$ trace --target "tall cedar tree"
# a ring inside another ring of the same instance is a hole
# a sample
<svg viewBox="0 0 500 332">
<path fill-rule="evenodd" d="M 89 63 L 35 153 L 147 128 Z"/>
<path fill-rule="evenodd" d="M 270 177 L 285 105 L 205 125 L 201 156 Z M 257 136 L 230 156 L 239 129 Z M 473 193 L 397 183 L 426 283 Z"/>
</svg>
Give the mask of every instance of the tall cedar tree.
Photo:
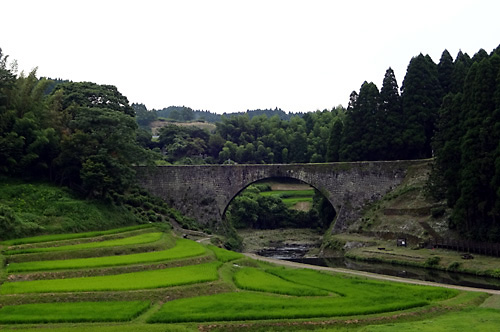
<svg viewBox="0 0 500 332">
<path fill-rule="evenodd" d="M 482 49 L 471 60 L 467 55 L 460 52 L 455 61 L 452 82 L 452 95 L 448 95 L 444 100 L 439 114 L 438 131 L 435 136 L 433 146 L 436 152 L 436 166 L 432 174 L 437 189 L 441 185 L 446 189 L 442 191 L 453 211 L 450 221 L 450 227 L 455 228 L 467 237 L 481 240 L 500 241 L 500 55 L 493 53 L 489 56 Z M 464 70 L 468 69 L 464 79 Z"/>
<path fill-rule="evenodd" d="M 347 109 L 340 152 L 340 159 L 347 161 L 372 160 L 377 160 L 382 146 L 381 139 L 381 131 L 377 119 L 377 114 L 380 103 L 380 96 L 379 91 L 374 83 L 364 82 L 361 87 L 359 95 L 355 92 L 351 93 L 351 98 Z"/>
<path fill-rule="evenodd" d="M 443 90 L 443 94 L 445 95 L 451 92 L 452 78 L 454 67 L 453 59 L 449 52 L 446 49 L 442 54 L 442 55 L 438 64 L 438 76 L 440 84 Z"/>
<path fill-rule="evenodd" d="M 481 60 L 473 64 L 467 76 L 464 86 L 464 96 L 463 107 L 461 116 L 463 120 L 464 134 L 460 139 L 461 157 L 459 179 L 458 183 L 460 195 L 454 207 L 452 218 L 453 226 L 457 226 L 465 235 L 480 239 L 500 239 L 500 214 L 495 212 L 495 207 L 498 196 L 498 188 L 492 179 L 497 178 L 495 161 L 498 157 L 498 147 L 500 140 L 498 129 L 500 118 L 498 112 L 499 105 L 495 98 L 498 82 L 498 75 L 500 63 L 499 55 L 492 56 L 491 60 L 480 55 L 475 59 Z"/>
<path fill-rule="evenodd" d="M 427 158 L 432 156 L 431 141 L 433 135 L 438 112 L 443 97 L 443 93 L 439 82 L 437 66 L 428 55 L 424 57 L 421 53 L 419 56 L 412 58 L 408 67 L 407 72 L 402 85 L 402 101 L 405 118 L 403 137 L 406 147 L 405 159 L 411 159 Z"/>
<path fill-rule="evenodd" d="M 465 54 L 460 50 L 455 60 L 453 67 L 452 77 L 451 81 L 450 92 L 455 93 L 463 92 L 463 88 L 465 79 L 468 71 L 473 62 L 470 57 L 466 52 Z"/>
<path fill-rule="evenodd" d="M 403 114 L 401 97 L 399 93 L 399 89 L 395 75 L 393 70 L 390 67 L 385 74 L 382 87 L 380 93 L 380 105 L 378 113 L 378 125 L 381 129 L 382 141 L 378 158 L 381 160 L 394 160 L 403 158 L 404 154 L 404 146 L 402 138 L 402 132 Z"/>
</svg>

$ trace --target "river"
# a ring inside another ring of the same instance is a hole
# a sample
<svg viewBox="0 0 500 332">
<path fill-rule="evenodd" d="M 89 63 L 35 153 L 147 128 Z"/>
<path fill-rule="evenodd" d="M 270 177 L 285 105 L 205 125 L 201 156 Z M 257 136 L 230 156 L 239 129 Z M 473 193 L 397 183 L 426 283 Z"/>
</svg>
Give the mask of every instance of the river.
<svg viewBox="0 0 500 332">
<path fill-rule="evenodd" d="M 362 262 L 344 258 L 303 258 L 304 253 L 308 251 L 308 246 L 288 244 L 286 246 L 260 250 L 257 254 L 261 256 L 290 261 L 313 265 L 362 271 L 386 275 L 439 283 L 453 285 L 487 289 L 500 290 L 500 279 L 494 278 L 476 276 L 467 274 L 443 271 L 416 267 L 405 266 L 383 263 L 376 263 Z"/>
</svg>

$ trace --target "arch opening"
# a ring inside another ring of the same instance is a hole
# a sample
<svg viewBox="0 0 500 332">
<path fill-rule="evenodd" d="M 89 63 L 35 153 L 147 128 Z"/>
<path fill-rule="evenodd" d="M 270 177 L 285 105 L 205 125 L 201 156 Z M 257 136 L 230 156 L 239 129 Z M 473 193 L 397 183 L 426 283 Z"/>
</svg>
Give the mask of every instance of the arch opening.
<svg viewBox="0 0 500 332">
<path fill-rule="evenodd" d="M 327 198 L 318 190 L 306 182 L 290 177 L 270 177 L 253 182 L 238 192 L 227 205 L 223 217 L 232 223 L 235 228 L 240 229 L 244 228 L 257 229 L 298 228 L 309 228 L 321 230 L 326 230 L 334 219 L 336 214 L 334 208 Z"/>
<path fill-rule="evenodd" d="M 290 177 L 269 177 L 251 183 L 237 193 L 228 204 L 222 216 L 235 230 L 240 240 L 239 250 L 255 253 L 265 256 L 283 259 L 293 259 L 302 258 L 306 255 L 317 257 L 325 233 L 335 219 L 336 215 L 335 209 L 329 200 L 318 190 L 306 182 Z"/>
</svg>

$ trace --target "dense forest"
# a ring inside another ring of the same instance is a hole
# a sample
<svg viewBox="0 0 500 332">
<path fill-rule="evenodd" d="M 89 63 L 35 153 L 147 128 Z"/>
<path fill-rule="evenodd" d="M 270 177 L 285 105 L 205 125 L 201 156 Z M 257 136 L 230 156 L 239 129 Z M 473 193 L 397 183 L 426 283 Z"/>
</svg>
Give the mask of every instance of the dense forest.
<svg viewBox="0 0 500 332">
<path fill-rule="evenodd" d="M 392 68 L 386 70 L 380 90 L 374 82 L 364 82 L 359 90 L 351 93 L 347 107 L 338 106 L 332 109 L 299 114 L 286 113 L 280 109 L 250 111 L 243 114 L 226 114 L 215 120 L 209 111 L 195 111 L 187 107 L 172 107 L 161 110 L 149 110 L 142 104 L 131 104 L 114 86 L 82 82 L 55 82 L 36 77 L 36 72 L 17 74 L 16 68 L 10 65 L 7 57 L 0 52 L 0 173 L 12 176 L 43 177 L 72 188 L 89 197 L 117 200 L 133 186 L 134 178 L 133 164 L 288 163 L 436 158 L 429 184 L 430 191 L 437 200 L 446 199 L 453 211 L 449 226 L 460 231 L 465 237 L 493 241 L 500 241 L 500 47 L 489 53 L 482 49 L 472 57 L 460 51 L 455 59 L 445 50 L 437 64 L 429 56 L 421 54 L 412 58 L 400 89 Z M 148 125 L 160 117 L 181 121 L 196 120 L 216 121 L 216 128 L 212 133 L 193 126 L 180 126 L 173 123 L 161 128 L 158 139 L 153 139 Z"/>
<path fill-rule="evenodd" d="M 160 118 L 176 121 L 190 121 L 194 120 L 199 121 L 204 121 L 213 123 L 221 121 L 223 117 L 243 115 L 249 115 L 250 119 L 256 116 L 265 115 L 271 117 L 276 115 L 283 120 L 290 120 L 291 117 L 295 115 L 302 115 L 305 113 L 286 113 L 282 110 L 278 108 L 272 109 L 266 109 L 248 110 L 245 112 L 236 112 L 229 114 L 228 113 L 218 114 L 210 111 L 200 110 L 194 110 L 189 107 L 183 106 L 171 106 L 158 110 L 148 110 L 144 104 L 139 104 L 135 103 L 131 105 L 136 111 L 137 122 L 141 125 L 145 125 Z"/>
</svg>

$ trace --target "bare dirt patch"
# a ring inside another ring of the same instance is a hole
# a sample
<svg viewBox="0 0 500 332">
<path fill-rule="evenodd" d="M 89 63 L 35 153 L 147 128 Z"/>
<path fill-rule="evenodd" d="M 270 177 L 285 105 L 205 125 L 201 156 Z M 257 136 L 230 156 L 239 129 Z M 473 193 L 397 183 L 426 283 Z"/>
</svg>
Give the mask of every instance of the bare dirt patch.
<svg viewBox="0 0 500 332">
<path fill-rule="evenodd" d="M 310 210 L 312 206 L 311 202 L 298 202 L 291 208 L 298 211 L 302 211 L 306 212 Z"/>
<path fill-rule="evenodd" d="M 305 183 L 286 183 L 276 182 L 272 182 L 270 183 L 272 191 L 285 190 L 309 190 L 314 188 Z"/>
</svg>

